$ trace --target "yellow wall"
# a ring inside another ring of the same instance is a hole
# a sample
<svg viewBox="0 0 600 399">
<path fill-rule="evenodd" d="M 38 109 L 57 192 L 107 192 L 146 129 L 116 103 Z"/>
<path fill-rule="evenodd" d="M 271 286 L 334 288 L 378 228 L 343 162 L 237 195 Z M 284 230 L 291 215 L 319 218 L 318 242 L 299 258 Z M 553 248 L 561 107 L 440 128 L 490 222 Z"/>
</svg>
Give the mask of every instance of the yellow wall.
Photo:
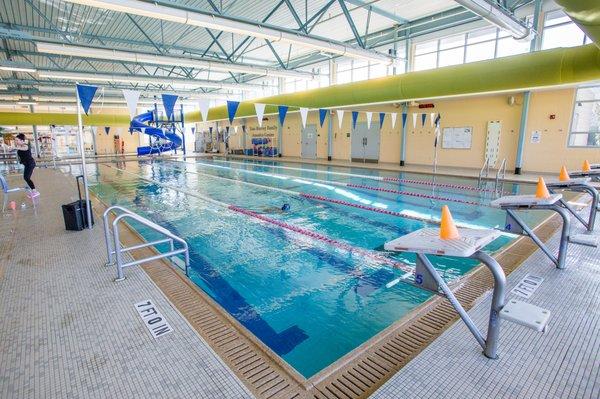
<svg viewBox="0 0 600 399">
<path fill-rule="evenodd" d="M 480 168 L 484 161 L 485 145 L 488 121 L 500 121 L 502 127 L 498 163 L 506 157 L 508 170 L 514 170 L 515 164 L 523 97 L 522 93 L 513 93 L 435 100 L 431 101 L 436 107 L 431 109 L 408 108 L 406 164 L 432 165 L 433 159 L 434 130 L 431 126 L 429 112 L 441 113 L 441 128 L 469 126 L 473 128 L 472 145 L 470 149 L 445 149 L 438 146 L 438 164 L 442 166 Z M 563 163 L 570 169 L 578 169 L 584 159 L 600 164 L 600 149 L 569 148 L 567 144 L 573 108 L 575 88 L 538 91 L 532 93 L 526 130 L 523 164 L 523 171 L 536 172 L 557 172 Z M 390 114 L 386 115 L 380 138 L 380 162 L 399 163 L 401 138 L 402 108 L 397 105 L 385 104 L 351 109 L 374 112 L 372 123 L 378 125 L 378 112 L 398 112 L 396 127 L 392 130 Z M 299 113 L 288 113 L 283 131 L 283 156 L 301 157 L 301 123 Z M 347 109 L 344 115 L 342 129 L 338 128 L 337 116 L 333 115 L 333 159 L 350 160 L 350 138 L 346 137 L 351 130 L 351 112 Z M 317 156 L 322 159 L 327 158 L 327 139 L 328 119 L 322 128 L 318 127 Z M 308 124 L 319 124 L 318 111 L 309 111 Z M 541 142 L 535 144 L 531 143 L 531 133 L 535 130 L 541 131 Z M 264 125 L 278 126 L 277 115 L 270 115 Z M 256 118 L 248 117 L 245 122 L 249 128 L 257 126 Z M 420 113 L 428 113 L 425 126 L 421 126 Z M 412 113 L 418 113 L 417 126 L 413 128 Z M 366 121 L 364 112 L 359 115 L 359 122 Z M 199 129 L 207 129 L 208 124 L 200 124 Z M 245 147 L 250 148 L 250 132 Z M 508 100 L 512 95 L 515 102 L 511 105 Z M 241 119 L 233 124 L 242 124 Z M 550 115 L 555 115 L 555 119 L 550 119 Z"/>
</svg>

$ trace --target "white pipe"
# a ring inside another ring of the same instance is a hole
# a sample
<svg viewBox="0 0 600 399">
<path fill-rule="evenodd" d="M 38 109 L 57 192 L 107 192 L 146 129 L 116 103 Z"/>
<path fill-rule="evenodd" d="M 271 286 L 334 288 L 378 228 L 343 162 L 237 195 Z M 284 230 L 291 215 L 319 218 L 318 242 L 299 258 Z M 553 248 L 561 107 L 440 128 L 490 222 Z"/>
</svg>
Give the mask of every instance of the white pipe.
<svg viewBox="0 0 600 399">
<path fill-rule="evenodd" d="M 64 0 L 68 2 L 136 15 L 227 32 L 269 40 L 273 42 L 279 41 L 352 58 L 362 59 L 377 63 L 389 65 L 393 63 L 393 58 L 375 51 L 358 48 L 320 38 L 311 37 L 263 26 L 257 23 L 241 21 L 215 15 L 183 10 L 167 6 L 131 0 Z"/>
<path fill-rule="evenodd" d="M 480 16 L 487 21 L 496 26 L 511 33 L 516 40 L 531 41 L 533 38 L 533 31 L 529 28 L 525 26 L 512 15 L 511 15 L 504 10 L 484 0 L 454 0 L 467 9 Z"/>
<path fill-rule="evenodd" d="M 151 84 L 161 84 L 170 85 L 174 87 L 203 87 L 219 89 L 224 89 L 248 91 L 255 91 L 263 89 L 263 86 L 237 83 L 224 83 L 212 81 L 200 80 L 178 79 L 172 79 L 161 77 L 104 74 L 55 71 L 49 70 L 39 70 L 38 76 L 44 78 L 48 78 L 61 79 L 75 81 L 80 81 L 84 80 L 89 81 L 112 82 Z"/>
<path fill-rule="evenodd" d="M 165 56 L 91 47 L 40 42 L 35 42 L 38 51 L 44 53 L 72 56 L 97 59 L 127 61 L 136 63 L 177 66 L 206 69 L 217 71 L 247 73 L 259 75 L 310 79 L 314 79 L 315 75 L 309 72 L 293 71 L 252 65 L 236 64 L 220 62 L 209 60 L 203 60 L 172 56 Z"/>
</svg>

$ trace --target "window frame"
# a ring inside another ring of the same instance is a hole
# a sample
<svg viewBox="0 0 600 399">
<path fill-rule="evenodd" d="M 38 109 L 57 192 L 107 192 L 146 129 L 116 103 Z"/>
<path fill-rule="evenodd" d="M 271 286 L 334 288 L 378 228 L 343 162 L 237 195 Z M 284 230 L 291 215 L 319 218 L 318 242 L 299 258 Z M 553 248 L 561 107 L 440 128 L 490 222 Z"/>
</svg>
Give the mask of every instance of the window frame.
<svg viewBox="0 0 600 399">
<path fill-rule="evenodd" d="M 600 143 L 597 145 L 571 145 L 571 136 L 576 135 L 581 135 L 585 134 L 589 136 L 590 133 L 600 134 L 600 128 L 596 131 L 573 131 L 575 120 L 575 109 L 578 103 L 600 103 L 600 99 L 588 100 L 577 100 L 577 95 L 579 90 L 591 87 L 596 87 L 600 88 L 600 85 L 591 85 L 589 86 L 585 86 L 577 87 L 574 94 L 572 107 L 571 118 L 569 126 L 569 131 L 567 137 L 567 148 L 591 149 L 595 149 L 600 148 Z"/>
</svg>

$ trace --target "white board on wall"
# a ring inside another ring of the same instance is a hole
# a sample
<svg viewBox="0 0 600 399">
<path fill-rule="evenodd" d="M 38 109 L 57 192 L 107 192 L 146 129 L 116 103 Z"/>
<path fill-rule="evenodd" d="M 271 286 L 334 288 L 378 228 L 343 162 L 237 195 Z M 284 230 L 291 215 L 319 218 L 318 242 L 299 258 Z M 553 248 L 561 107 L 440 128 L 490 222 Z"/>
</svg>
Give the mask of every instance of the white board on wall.
<svg viewBox="0 0 600 399">
<path fill-rule="evenodd" d="M 442 148 L 447 149 L 470 149 L 472 141 L 472 127 L 447 127 L 443 129 Z"/>
<path fill-rule="evenodd" d="M 485 156 L 489 161 L 489 166 L 494 167 L 498 161 L 500 145 L 501 127 L 501 121 L 489 121 L 488 124 L 486 140 L 486 149 Z"/>
</svg>

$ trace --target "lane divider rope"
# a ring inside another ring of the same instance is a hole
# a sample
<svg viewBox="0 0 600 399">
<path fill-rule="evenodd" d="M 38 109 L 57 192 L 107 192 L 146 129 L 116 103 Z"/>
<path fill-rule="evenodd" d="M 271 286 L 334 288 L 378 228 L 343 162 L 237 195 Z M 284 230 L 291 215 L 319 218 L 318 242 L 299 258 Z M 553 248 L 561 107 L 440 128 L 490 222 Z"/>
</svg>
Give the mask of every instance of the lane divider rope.
<svg viewBox="0 0 600 399">
<path fill-rule="evenodd" d="M 316 174 L 323 173 L 331 175 L 337 175 L 381 181 L 392 182 L 398 182 L 450 188 L 463 189 L 474 191 L 484 191 L 495 192 L 491 189 L 474 187 L 475 186 L 447 183 L 435 183 L 428 181 L 413 179 L 405 179 L 401 178 L 358 174 L 341 172 L 329 171 L 314 169 L 308 169 L 289 167 L 278 165 L 271 165 L 252 162 L 245 163 L 227 160 L 218 160 L 213 158 L 213 162 L 229 163 L 243 165 L 249 166 L 247 165 L 277 169 L 292 170 L 297 171 L 314 173 Z"/>
<path fill-rule="evenodd" d="M 431 220 L 415 216 L 409 215 L 399 212 L 365 205 L 361 204 L 352 203 L 347 201 L 341 200 L 337 200 L 330 198 L 322 196 L 305 193 L 300 193 L 299 195 L 305 198 L 309 199 L 337 204 L 361 209 L 404 218 L 428 223 L 432 223 L 439 224 L 439 220 Z"/>
<path fill-rule="evenodd" d="M 346 186 L 351 188 L 355 188 L 389 193 L 394 193 L 392 194 L 411 196 L 421 198 L 425 198 L 433 200 L 462 203 L 468 205 L 483 206 L 490 206 L 479 202 L 456 199 L 445 197 L 441 197 L 427 194 L 415 193 L 410 192 L 384 188 L 365 185 L 347 183 Z"/>
<path fill-rule="evenodd" d="M 201 162 L 189 163 L 191 162 L 180 161 L 194 165 L 201 165 L 209 167 L 220 168 L 268 177 L 275 178 L 278 176 L 284 176 L 292 180 L 294 179 L 303 180 L 350 188 L 355 188 L 396 194 L 441 201 L 447 201 L 478 206 L 488 206 L 488 205 L 473 201 L 455 199 L 427 194 L 416 193 L 383 188 L 366 185 L 348 183 L 311 178 L 292 176 L 242 169 L 209 164 Z"/>
<path fill-rule="evenodd" d="M 405 263 L 394 260 L 382 255 L 338 241 L 316 232 L 296 226 L 280 220 L 274 219 L 247 209 L 233 205 L 229 205 L 228 209 L 257 219 L 262 221 L 299 234 L 307 236 L 316 240 L 324 242 L 334 247 L 341 249 L 350 253 L 359 255 L 373 260 L 382 265 L 391 265 L 395 268 L 411 274 L 415 271 Z"/>
</svg>

